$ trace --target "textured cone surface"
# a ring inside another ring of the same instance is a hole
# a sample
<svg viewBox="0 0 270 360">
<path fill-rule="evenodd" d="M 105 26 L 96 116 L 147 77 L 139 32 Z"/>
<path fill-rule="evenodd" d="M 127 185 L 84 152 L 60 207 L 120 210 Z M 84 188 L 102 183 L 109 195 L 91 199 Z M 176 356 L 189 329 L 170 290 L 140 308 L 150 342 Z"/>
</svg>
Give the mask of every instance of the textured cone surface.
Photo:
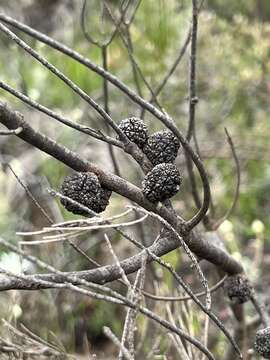
<svg viewBox="0 0 270 360">
<path fill-rule="evenodd" d="M 176 158 L 180 147 L 180 143 L 171 131 L 167 130 L 162 130 L 151 135 L 149 138 L 147 143 L 143 149 L 143 151 L 154 166 L 161 163 L 173 163 Z"/>
<path fill-rule="evenodd" d="M 266 327 L 268 328 L 265 328 L 256 332 L 256 334 L 254 346 L 255 351 L 263 357 L 267 359 L 270 359 L 270 327 Z"/>
<path fill-rule="evenodd" d="M 113 192 L 109 190 L 102 187 L 101 188 L 99 192 L 99 198 L 98 207 L 100 211 L 96 211 L 96 212 L 100 212 L 104 211 L 109 203 L 109 200 L 112 193 Z"/>
<path fill-rule="evenodd" d="M 148 173 L 143 181 L 142 186 L 142 190 L 144 195 L 149 201 L 153 202 L 163 201 L 170 198 L 178 192 L 182 179 L 178 170 L 174 164 L 170 164 L 164 163 L 165 164 L 160 164 L 156 166 Z"/>
<path fill-rule="evenodd" d="M 102 188 L 100 184 L 97 176 L 92 173 L 88 172 L 86 173 L 75 173 L 66 177 L 61 187 L 61 191 L 63 195 L 68 197 L 93 211 L 97 213 L 103 212 L 108 204 L 111 193 L 111 191 Z M 76 205 L 72 203 L 65 199 L 61 199 L 61 203 L 64 205 L 67 210 L 75 214 L 89 216 L 90 214 Z"/>
<path fill-rule="evenodd" d="M 148 139 L 148 131 L 147 127 L 141 119 L 134 117 L 133 117 L 122 120 L 119 125 L 119 129 L 126 135 L 128 139 L 136 144 L 141 148 L 145 145 Z"/>
<path fill-rule="evenodd" d="M 235 276 L 230 276 L 225 280 L 224 285 L 224 289 L 227 294 L 227 295 L 231 300 L 233 303 L 240 304 L 244 303 L 250 300 L 251 297 L 253 292 L 252 287 L 249 282 L 247 278 L 241 275 L 233 275 Z"/>
</svg>

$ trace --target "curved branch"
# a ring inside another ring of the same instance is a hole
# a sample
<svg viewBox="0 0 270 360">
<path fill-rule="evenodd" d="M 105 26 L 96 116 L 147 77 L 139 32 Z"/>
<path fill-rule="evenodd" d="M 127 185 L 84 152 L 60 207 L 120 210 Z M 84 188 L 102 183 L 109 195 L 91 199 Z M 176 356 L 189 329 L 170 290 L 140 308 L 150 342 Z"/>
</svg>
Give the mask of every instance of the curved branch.
<svg viewBox="0 0 270 360">
<path fill-rule="evenodd" d="M 57 284 L 50 283 L 36 278 L 32 280 L 36 285 L 38 290 L 40 285 L 46 285 L 47 287 L 64 288 L 75 291 L 81 294 L 100 300 L 111 302 L 117 304 L 126 306 L 132 309 L 136 308 L 143 314 L 171 331 L 176 333 L 191 343 L 205 353 L 210 360 L 215 360 L 211 353 L 196 339 L 192 337 L 181 329 L 168 321 L 163 319 L 147 308 L 140 305 L 138 307 L 134 301 L 130 300 L 119 293 L 107 287 L 90 282 L 84 279 L 77 278 L 77 276 L 62 272 L 31 255 L 29 255 L 15 246 L 0 238 L 0 243 L 11 250 L 27 259 L 42 269 L 50 270 L 56 275 L 60 275 L 62 278 L 62 282 Z M 25 275 L 13 274 L 8 271 L 0 269 L 0 273 L 4 274 L 4 278 L 6 276 L 24 281 L 28 277 Z M 86 289 L 81 287 L 76 285 L 81 285 L 87 288 Z M 106 293 L 101 295 L 100 291 Z M 234 345 L 233 341 L 231 345 Z M 117 264 L 118 268 L 119 264 Z"/>
<path fill-rule="evenodd" d="M 94 39 L 87 30 L 86 27 L 85 21 L 86 13 L 87 0 L 84 0 L 80 16 L 80 23 L 83 34 L 87 41 L 96 46 L 100 48 L 106 47 L 110 45 L 119 30 L 120 27 L 129 8 L 129 3 L 124 7 L 120 17 L 114 24 L 114 28 L 110 35 L 103 41 L 99 41 Z M 104 6 L 106 6 L 106 3 L 104 3 Z"/>
<path fill-rule="evenodd" d="M 118 147 L 123 148 L 122 142 L 103 134 L 101 131 L 93 129 L 85 125 L 78 124 L 67 118 L 62 116 L 42 105 L 38 103 L 32 99 L 28 97 L 19 91 L 14 89 L 5 83 L 0 80 L 0 88 L 8 92 L 30 106 L 56 120 L 70 127 L 83 133 L 91 136 L 97 139 L 108 143 Z"/>
<path fill-rule="evenodd" d="M 174 226 L 178 225 L 183 227 L 185 222 L 177 217 L 164 206 L 159 207 L 158 204 L 154 204 L 145 199 L 142 192 L 139 188 L 120 177 L 104 170 L 95 164 L 83 159 L 76 153 L 59 144 L 50 138 L 35 130 L 26 122 L 21 114 L 13 111 L 4 104 L 0 102 L 0 122 L 8 128 L 12 130 L 21 126 L 24 130 L 19 134 L 17 136 L 28 143 L 53 157 L 76 171 L 85 172 L 90 171 L 95 173 L 99 178 L 101 184 L 105 187 L 135 202 L 144 208 L 150 211 L 156 212 Z"/>
<path fill-rule="evenodd" d="M 27 275 L 27 281 L 22 282 L 16 278 L 2 279 L 0 281 L 0 291 L 15 289 L 36 290 L 41 288 L 45 289 L 49 287 L 45 284 L 36 286 L 34 279 L 38 279 L 46 281 L 58 283 L 64 281 L 61 276 L 50 273 L 47 274 Z M 79 278 L 96 283 L 102 284 L 114 281 L 120 279 L 122 275 L 118 265 L 106 265 L 95 269 L 80 271 L 70 272 L 66 274 L 75 275 Z M 160 241 L 150 246 L 149 251 L 157 256 L 162 256 L 175 249 L 178 245 L 177 241 L 163 237 Z M 141 266 L 142 257 L 145 253 L 145 249 L 143 251 L 127 259 L 123 260 L 120 264 L 122 269 L 128 274 L 138 271 Z M 224 265 L 220 267 L 224 270 L 230 270 L 229 274 L 238 273 L 244 270 L 242 268 L 235 260 L 231 259 L 231 263 L 227 262 L 227 269 Z M 216 246 L 209 244 L 210 251 L 212 252 L 213 256 L 218 256 L 220 260 L 221 254 L 229 260 L 229 256 L 224 251 L 219 249 Z M 149 262 L 154 261 L 149 256 L 148 261 Z M 202 239 L 198 240 L 202 242 Z"/>
<path fill-rule="evenodd" d="M 88 171 L 94 172 L 99 178 L 101 184 L 111 190 L 136 203 L 148 211 L 158 214 L 174 227 L 188 245 L 191 250 L 198 256 L 211 262 L 219 267 L 228 274 L 235 274 L 243 272 L 242 266 L 226 252 L 212 244 L 193 231 L 187 229 L 185 221 L 164 206 L 159 206 L 148 201 L 144 197 L 142 192 L 139 188 L 125 180 L 102 169 L 96 165 L 86 160 L 80 158 L 79 155 L 71 151 L 65 147 L 56 143 L 55 141 L 36 131 L 28 124 L 19 113 L 12 111 L 5 105 L 0 102 L 0 122 L 10 129 L 15 129 L 22 125 L 23 131 L 17 136 L 28 143 L 60 161 L 74 170 L 83 172 Z M 158 245 L 158 256 L 161 256 L 177 248 L 180 243 L 176 240 L 165 241 Z M 126 260 L 125 271 L 129 273 L 136 271 L 141 267 L 141 256 L 138 254 L 138 258 L 134 257 Z M 120 277 L 118 269 L 108 268 L 109 274 L 105 266 L 105 273 L 97 274 L 97 282 L 100 275 L 105 282 L 115 280 Z M 129 262 L 132 258 L 132 263 Z"/>
<path fill-rule="evenodd" d="M 97 103 L 77 85 L 53 65 L 33 49 L 21 39 L 17 35 L 11 31 L 4 25 L 0 21 L 0 30 L 4 33 L 20 47 L 29 54 L 61 80 L 77 94 L 89 104 L 93 108 L 94 108 L 118 135 L 121 140 L 127 143 L 129 142 L 127 138 L 112 119 L 101 106 Z"/>
<path fill-rule="evenodd" d="M 54 282 L 59 283 L 54 287 L 57 287 L 68 279 L 73 285 L 80 284 L 90 285 L 97 288 L 96 281 L 92 281 L 84 277 L 78 276 L 78 274 L 83 272 L 63 272 L 56 270 L 50 266 L 30 255 L 28 255 L 23 251 L 12 245 L 0 237 L 0 244 L 4 245 L 5 247 L 18 254 L 23 255 L 27 259 L 34 262 L 40 267 L 53 272 L 50 275 L 54 276 L 51 281 L 46 278 L 41 278 L 44 274 L 36 274 L 31 276 L 32 284 L 36 286 L 34 290 L 51 287 L 49 284 Z M 214 313 L 207 309 L 193 293 L 187 284 L 184 283 L 182 279 L 171 266 L 155 255 L 150 249 L 153 245 L 147 249 L 143 249 L 140 259 L 140 269 L 142 264 L 142 258 L 145 257 L 145 250 L 149 255 L 146 261 L 149 262 L 149 258 L 157 261 L 171 272 L 173 276 L 181 285 L 184 289 L 192 298 L 195 302 L 218 326 L 224 333 L 233 345 L 237 353 L 241 355 L 240 351 L 237 345 L 233 340 L 229 332 L 219 320 Z M 117 268 L 121 278 L 125 270 L 122 266 L 123 262 L 112 265 Z M 21 281 L 22 280 L 27 282 L 27 276 L 24 275 L 23 279 L 15 276 L 10 278 Z M 107 292 L 110 291 L 109 295 L 116 294 L 112 289 L 106 288 Z M 147 315 L 147 313 L 141 311 L 141 307 L 138 309 L 143 313 Z M 118 296 L 116 296 L 121 301 L 122 299 Z M 104 281 L 99 283 L 104 284 Z"/>
<path fill-rule="evenodd" d="M 224 216 L 220 219 L 213 225 L 213 230 L 214 230 L 218 229 L 221 224 L 231 215 L 235 208 L 239 197 L 240 184 L 241 180 L 240 162 L 236 153 L 235 147 L 229 133 L 227 129 L 225 127 L 225 131 L 227 138 L 228 142 L 230 146 L 233 157 L 236 167 L 236 185 L 231 206 L 227 211 Z"/>
<path fill-rule="evenodd" d="M 197 214 L 188 222 L 188 228 L 191 229 L 197 225 L 202 220 L 208 209 L 210 201 L 210 189 L 206 172 L 203 164 L 198 156 L 186 140 L 184 135 L 179 131 L 170 117 L 159 110 L 149 102 L 142 98 L 117 78 L 117 77 L 106 71 L 101 67 L 95 64 L 77 52 L 60 43 L 37 31 L 7 16 L 0 14 L 0 20 L 9 24 L 24 32 L 38 40 L 45 43 L 55 49 L 74 59 L 106 79 L 117 87 L 133 101 L 141 106 L 151 113 L 173 132 L 180 141 L 183 147 L 188 153 L 196 166 L 199 172 L 202 181 L 204 193 L 203 202 L 201 207 Z M 5 33 L 10 31 L 6 28 Z M 12 36 L 16 35 L 12 33 Z"/>
<path fill-rule="evenodd" d="M 158 301 L 173 301 L 171 302 L 177 301 L 175 302 L 186 301 L 192 299 L 191 296 L 187 295 L 188 296 L 161 296 L 149 293 L 150 292 L 142 291 L 143 295 L 148 298 Z M 223 278 L 212 287 L 210 289 L 211 294 L 213 293 L 220 288 L 223 284 L 227 277 L 227 275 L 226 274 Z M 195 294 L 196 297 L 202 297 L 206 295 L 206 291 L 202 291 L 200 292 Z"/>
</svg>

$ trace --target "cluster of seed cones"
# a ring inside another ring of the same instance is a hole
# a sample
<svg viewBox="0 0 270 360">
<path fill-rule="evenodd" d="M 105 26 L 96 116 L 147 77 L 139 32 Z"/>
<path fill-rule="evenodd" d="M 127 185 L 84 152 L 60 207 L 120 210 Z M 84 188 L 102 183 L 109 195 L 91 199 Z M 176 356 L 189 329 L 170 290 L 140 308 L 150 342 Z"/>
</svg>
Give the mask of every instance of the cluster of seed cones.
<svg viewBox="0 0 270 360">
<path fill-rule="evenodd" d="M 120 121 L 119 127 L 125 135 L 141 149 L 153 165 L 153 169 L 147 174 L 142 183 L 142 190 L 146 198 L 150 201 L 154 203 L 159 201 L 163 201 L 172 197 L 178 192 L 182 179 L 178 170 L 174 163 L 179 151 L 180 145 L 179 141 L 171 131 L 167 130 L 158 131 L 149 136 L 147 127 L 143 121 L 143 120 L 133 117 Z"/>
<path fill-rule="evenodd" d="M 146 175 L 142 183 L 142 190 L 145 197 L 150 201 L 154 203 L 168 199 L 175 195 L 178 191 L 182 181 L 179 171 L 174 163 L 179 151 L 180 145 L 178 140 L 171 131 L 167 130 L 159 131 L 149 136 L 147 127 L 141 118 L 131 117 L 121 121 L 118 128 L 125 134 L 128 139 L 136 144 L 144 153 L 153 165 L 153 169 Z M 99 213 L 105 210 L 109 202 L 111 191 L 105 188 L 101 185 L 97 176 L 91 172 L 75 172 L 65 178 L 61 187 L 61 193 L 65 196 L 60 200 L 67 210 L 75 214 L 86 216 L 91 216 L 91 211 L 95 213 Z"/>
</svg>

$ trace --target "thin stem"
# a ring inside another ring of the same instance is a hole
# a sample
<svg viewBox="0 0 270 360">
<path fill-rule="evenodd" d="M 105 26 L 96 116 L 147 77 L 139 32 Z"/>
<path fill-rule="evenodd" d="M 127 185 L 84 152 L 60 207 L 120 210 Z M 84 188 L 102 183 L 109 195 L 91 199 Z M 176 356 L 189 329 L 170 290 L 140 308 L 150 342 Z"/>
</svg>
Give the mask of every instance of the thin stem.
<svg viewBox="0 0 270 360">
<path fill-rule="evenodd" d="M 126 348 L 116 336 L 108 327 L 104 327 L 103 330 L 104 334 L 121 350 L 121 352 L 126 360 L 133 360 L 133 358 L 129 352 Z"/>
<path fill-rule="evenodd" d="M 79 278 L 75 275 L 68 275 L 47 264 L 35 257 L 27 254 L 15 246 L 0 238 L 0 243 L 12 251 L 23 256 L 43 269 L 48 269 L 54 273 L 60 275 L 62 278 L 62 282 L 54 284 L 50 283 L 52 287 L 61 288 L 66 288 L 96 299 L 110 302 L 121 305 L 125 305 L 134 309 L 137 307 L 134 303 L 129 300 L 115 291 L 102 285 L 98 285 Z M 202 343 L 185 332 L 181 329 L 175 326 L 166 320 L 160 317 L 145 307 L 138 306 L 138 309 L 141 313 L 173 332 L 181 336 L 199 349 L 211 360 L 216 360 L 206 347 L 204 347 Z M 75 283 L 82 285 L 108 293 L 110 295 L 104 295 L 73 285 Z M 25 279 L 25 275 L 9 273 L 11 277 Z M 43 282 L 35 277 L 33 281 L 38 288 Z M 3 273 L 8 273 L 4 269 Z M 49 284 L 46 280 L 44 283 Z"/>
<path fill-rule="evenodd" d="M 164 88 L 166 85 L 168 81 L 174 73 L 181 61 L 187 49 L 191 36 L 191 29 L 189 29 L 188 33 L 178 55 L 166 74 L 162 80 L 157 88 L 153 91 L 154 95 L 153 97 L 153 94 L 149 100 L 150 104 L 151 103 L 155 100 Z M 146 108 L 142 108 L 141 114 L 141 118 L 144 118 Z"/>
<path fill-rule="evenodd" d="M 53 224 L 53 220 L 47 212 L 39 203 L 35 198 L 34 196 L 27 186 L 23 182 L 20 178 L 16 173 L 13 168 L 10 164 L 6 164 L 6 165 L 14 176 L 18 182 L 22 187 L 25 191 L 28 196 L 35 205 L 40 211 L 46 219 L 47 220 L 49 224 Z"/>
<path fill-rule="evenodd" d="M 4 25 L 0 21 L 0 30 L 8 36 L 12 40 L 16 42 L 19 47 L 20 47 L 28 53 L 60 79 L 69 87 L 83 99 L 100 114 L 103 118 L 118 135 L 121 140 L 128 142 L 128 140 L 121 130 L 119 129 L 117 125 L 113 120 L 99 104 L 98 104 L 78 86 L 72 81 L 53 65 L 43 57 L 40 55 L 22 40 L 14 33 L 11 31 Z"/>
<path fill-rule="evenodd" d="M 150 292 L 143 291 L 143 295 L 154 300 L 161 301 L 170 301 L 174 302 L 174 301 L 178 302 L 183 301 L 187 301 L 191 299 L 191 297 L 189 296 L 160 296 L 152 294 L 148 293 Z M 225 275 L 219 282 L 209 289 L 211 293 L 213 293 L 220 288 L 223 284 L 227 277 L 227 275 Z M 198 298 L 206 295 L 206 291 L 202 291 L 198 293 L 195 293 L 195 296 L 198 297 Z"/>
<path fill-rule="evenodd" d="M 102 68 L 66 46 L 27 26 L 7 16 L 0 14 L 0 20 L 6 22 L 33 37 L 43 42 L 57 50 L 69 56 L 105 78 L 121 90 L 136 103 L 143 107 L 155 116 L 177 136 L 185 150 L 189 153 L 199 172 L 203 185 L 204 194 L 202 206 L 198 212 L 188 223 L 188 229 L 192 229 L 194 227 L 202 220 L 208 209 L 210 201 L 210 189 L 206 172 L 202 163 L 198 155 L 194 152 L 192 148 L 186 140 L 184 135 L 178 130 L 173 121 L 168 115 L 159 110 L 149 102 L 140 97 L 132 90 L 117 78 Z"/>
<path fill-rule="evenodd" d="M 78 124 L 67 118 L 38 103 L 32 99 L 25 95 L 19 91 L 14 89 L 4 82 L 0 81 L 0 88 L 8 92 L 30 106 L 39 111 L 60 122 L 61 123 L 66 125 L 85 134 L 89 135 L 95 138 L 112 144 L 118 147 L 123 148 L 123 144 L 119 141 L 104 134 L 100 130 L 96 130 L 84 125 Z M 20 133 L 15 133 L 16 129 L 12 130 L 15 135 Z"/>
<path fill-rule="evenodd" d="M 197 41 L 197 37 L 198 17 L 198 13 L 197 0 L 192 0 L 192 18 L 191 41 L 191 50 L 190 59 L 189 82 L 189 125 L 187 135 L 187 140 L 190 141 L 193 131 L 195 123 L 195 107 L 199 99 L 196 96 L 196 63 Z"/>
<path fill-rule="evenodd" d="M 199 278 L 202 284 L 206 291 L 206 305 L 207 309 L 211 309 L 211 297 L 209 288 L 207 280 L 204 275 L 198 262 L 196 258 L 193 254 L 188 246 L 174 228 L 158 215 L 147 211 L 145 209 L 134 207 L 135 206 L 130 206 L 130 207 L 135 209 L 144 214 L 148 214 L 152 217 L 158 219 L 160 223 L 164 225 L 178 240 L 180 244 L 190 259 L 195 269 L 199 276 Z"/>
<path fill-rule="evenodd" d="M 213 226 L 213 230 L 215 230 L 232 214 L 236 207 L 239 196 L 240 189 L 241 177 L 240 163 L 231 137 L 227 129 L 225 127 L 225 131 L 227 138 L 227 140 L 230 146 L 236 168 L 236 185 L 231 206 L 227 211 L 223 217 L 216 222 Z"/>
<path fill-rule="evenodd" d="M 94 164 L 80 158 L 77 154 L 58 144 L 53 140 L 34 130 L 30 125 L 25 122 L 20 114 L 12 111 L 5 105 L 0 103 L 0 122 L 9 128 L 12 129 L 22 126 L 24 130 L 17 136 L 33 146 L 48 154 L 77 171 L 92 171 L 98 176 L 101 184 L 105 187 L 112 190 L 136 203 L 147 210 L 158 214 L 176 228 L 178 232 L 188 243 L 191 250 L 200 257 L 207 259 L 218 266 L 226 272 L 232 274 L 243 272 L 243 267 L 226 252 L 207 241 L 202 236 L 189 231 L 186 234 L 185 222 L 178 216 L 164 206 L 159 206 L 151 203 L 145 199 L 140 189 L 127 181 L 102 169 Z M 160 255 L 170 251 L 179 246 L 179 242 L 170 240 L 162 242 L 158 251 Z M 136 271 L 142 262 L 127 263 L 130 272 Z M 112 276 L 120 276 L 114 272 L 107 273 L 108 279 Z"/>
<path fill-rule="evenodd" d="M 103 78 L 103 87 L 104 107 L 106 113 L 110 115 L 109 102 L 108 79 Z M 108 148 L 111 159 L 114 169 L 115 174 L 119 176 L 121 175 L 120 173 L 120 169 L 117 161 L 112 143 L 108 143 Z M 105 46 L 101 48 L 102 54 L 103 66 L 106 71 L 108 70 L 108 48 L 109 47 Z M 106 124 L 109 129 L 107 122 Z"/>
<path fill-rule="evenodd" d="M 138 75 L 139 74 L 144 83 L 156 101 L 157 105 L 159 103 L 158 102 L 152 89 L 150 85 L 146 79 L 137 61 L 134 56 L 134 53 L 132 41 L 129 32 L 129 28 L 126 29 L 126 37 L 120 27 L 119 30 L 119 34 L 123 43 L 127 50 L 132 66 L 133 73 L 136 86 L 138 92 L 140 97 L 142 97 L 142 94 L 139 82 Z M 116 21 L 107 3 L 104 3 L 107 10 L 113 22 L 115 23 Z"/>
</svg>

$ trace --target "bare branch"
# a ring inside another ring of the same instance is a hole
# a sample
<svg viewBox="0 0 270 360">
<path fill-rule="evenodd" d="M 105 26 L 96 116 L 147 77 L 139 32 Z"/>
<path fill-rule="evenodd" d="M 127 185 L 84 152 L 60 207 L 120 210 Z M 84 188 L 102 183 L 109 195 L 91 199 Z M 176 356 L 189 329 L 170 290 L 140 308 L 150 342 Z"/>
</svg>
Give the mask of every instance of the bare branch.
<svg viewBox="0 0 270 360">
<path fill-rule="evenodd" d="M 241 174 L 240 165 L 238 157 L 236 153 L 235 147 L 227 129 L 225 127 L 225 131 L 227 138 L 229 144 L 232 152 L 233 157 L 236 167 L 236 185 L 234 193 L 233 200 L 231 206 L 227 211 L 223 217 L 216 222 L 213 226 L 213 230 L 216 230 L 233 212 L 237 204 L 237 202 L 239 197 L 241 178 Z"/>
<path fill-rule="evenodd" d="M 103 78 L 103 90 L 104 104 L 104 108 L 107 113 L 110 114 L 109 101 L 109 90 L 108 83 L 107 79 Z M 112 143 L 108 143 L 108 148 L 111 159 L 114 169 L 115 174 L 119 176 L 120 176 L 120 169 L 117 161 Z M 108 56 L 107 47 L 102 47 L 102 54 L 103 66 L 106 71 L 108 70 Z M 106 124 L 109 131 L 109 127 L 107 123 Z"/>
<path fill-rule="evenodd" d="M 123 148 L 123 144 L 119 141 L 104 134 L 100 130 L 96 130 L 84 125 L 78 124 L 67 118 L 53 111 L 31 99 L 17 90 L 14 89 L 8 85 L 1 81 L 0 82 L 0 87 L 11 94 L 37 110 L 62 123 L 70 127 L 83 133 L 91 136 L 99 140 L 105 141 L 118 147 Z M 14 134 L 18 134 L 15 131 Z"/>
<path fill-rule="evenodd" d="M 158 215 L 153 213 L 149 213 L 148 211 L 137 207 L 131 206 L 129 207 L 134 208 L 141 212 L 145 214 L 148 214 L 153 217 L 158 219 L 177 239 L 190 259 L 195 269 L 199 276 L 199 278 L 203 286 L 206 290 L 206 305 L 207 309 L 211 309 L 211 297 L 209 288 L 207 280 L 204 275 L 197 260 L 191 251 L 188 246 L 174 228 Z"/>
<path fill-rule="evenodd" d="M 113 120 L 100 105 L 95 102 L 91 97 L 82 90 L 72 81 L 53 65 L 28 45 L 15 34 L 11 31 L 4 25 L 0 21 L 0 30 L 8 36 L 12 40 L 17 43 L 18 46 L 28 53 L 60 79 L 69 87 L 83 99 L 103 117 L 103 118 L 112 128 L 118 135 L 122 141 L 127 143 L 129 142 L 127 138 L 123 133 L 118 127 L 117 125 Z"/>
<path fill-rule="evenodd" d="M 180 63 L 186 51 L 190 41 L 191 35 L 191 29 L 189 29 L 188 33 L 185 39 L 183 46 L 182 46 L 178 55 L 174 62 L 169 69 L 167 73 L 162 80 L 160 84 L 154 91 L 154 97 L 152 94 L 152 96 L 149 100 L 150 103 L 154 103 L 153 102 L 158 96 L 164 88 L 166 85 L 168 81 L 174 73 L 176 69 Z M 145 112 L 145 108 L 142 108 L 141 115 L 142 119 L 144 116 Z"/>
<path fill-rule="evenodd" d="M 60 275 L 62 278 L 62 282 L 57 284 L 52 284 L 48 287 L 66 288 L 84 295 L 92 297 L 99 300 L 115 303 L 121 305 L 125 305 L 132 308 L 136 308 L 135 304 L 115 291 L 102 285 L 95 284 L 78 277 L 72 273 L 66 274 L 60 271 L 31 255 L 27 254 L 15 246 L 0 238 L 0 243 L 12 251 L 23 256 L 25 258 L 37 265 L 43 269 L 50 269 L 56 275 Z M 169 322 L 163 319 L 145 307 L 139 306 L 138 309 L 140 312 L 161 325 L 184 338 L 199 349 L 206 355 L 208 359 L 214 360 L 213 355 L 201 344 L 202 343 Z M 12 278 L 21 280 L 25 280 L 28 276 L 10 273 L 2 269 L 2 273 L 7 273 Z M 75 283 L 86 286 L 93 289 L 100 290 L 109 294 L 110 295 L 105 295 L 82 288 L 73 284 Z M 35 274 L 33 280 L 37 289 L 40 289 L 47 281 L 39 280 Z"/>
<path fill-rule="evenodd" d="M 154 99 L 157 105 L 158 105 L 158 101 L 150 85 L 144 75 L 136 59 L 135 59 L 133 46 L 132 41 L 130 36 L 129 27 L 127 27 L 126 32 L 126 37 L 120 27 L 118 31 L 124 46 L 126 47 L 131 62 L 133 73 L 133 75 L 137 89 L 138 92 L 141 97 L 142 95 L 141 89 L 140 87 L 139 80 L 137 75 L 139 74 L 144 83 Z M 106 2 L 104 2 L 104 4 L 113 22 L 116 24 L 116 20 L 113 15 L 110 8 Z"/>
<path fill-rule="evenodd" d="M 143 291 L 143 295 L 150 298 L 154 300 L 161 301 L 175 301 L 177 302 L 190 300 L 192 298 L 189 296 L 173 296 L 175 297 L 169 296 L 160 296 L 152 294 L 148 293 L 150 292 Z M 223 284 L 227 277 L 227 275 L 225 275 L 219 282 L 209 289 L 210 292 L 213 293 L 220 288 Z M 197 296 L 198 298 L 206 295 L 206 291 L 201 291 L 203 292 L 195 293 L 196 298 Z"/>
<path fill-rule="evenodd" d="M 208 209 L 210 200 L 210 189 L 206 172 L 202 163 L 198 155 L 193 150 L 184 136 L 175 125 L 173 121 L 170 117 L 159 110 L 149 102 L 148 102 L 139 96 L 132 90 L 117 78 L 106 71 L 101 67 L 95 64 L 78 53 L 41 33 L 7 16 L 0 14 L 0 20 L 1 20 L 15 27 L 33 37 L 60 51 L 74 59 L 105 78 L 121 90 L 135 102 L 151 113 L 156 117 L 175 134 L 180 141 L 183 147 L 190 155 L 199 172 L 203 184 L 204 196 L 202 206 L 198 213 L 187 223 L 190 230 L 199 223 L 206 213 Z M 10 33 L 10 32 L 6 27 L 6 31 Z"/>
<path fill-rule="evenodd" d="M 198 101 L 196 94 L 196 62 L 197 42 L 197 38 L 198 16 L 198 9 L 197 0 L 192 0 L 192 18 L 191 41 L 191 46 L 190 63 L 189 86 L 189 125 L 187 135 L 187 140 L 190 141 L 193 132 L 195 119 L 195 107 Z"/>
<path fill-rule="evenodd" d="M 256 297 L 254 293 L 251 297 L 251 301 L 261 320 L 262 324 L 266 327 L 270 326 L 270 317 L 266 308 L 265 304 Z"/>
<path fill-rule="evenodd" d="M 120 349 L 122 353 L 125 358 L 125 359 L 129 360 L 133 360 L 133 358 L 129 352 L 121 342 L 116 336 L 108 327 L 104 327 L 103 330 L 104 334 Z"/>
<path fill-rule="evenodd" d="M 158 214 L 176 228 L 179 234 L 184 236 L 184 240 L 188 242 L 190 249 L 199 257 L 204 258 L 217 265 L 227 273 L 239 273 L 243 271 L 242 266 L 225 252 L 199 236 L 191 232 L 187 235 L 189 231 L 185 228 L 185 222 L 178 216 L 165 207 L 153 204 L 145 199 L 140 189 L 123 179 L 106 171 L 101 169 L 94 164 L 80 158 L 77 154 L 58 144 L 51 139 L 36 131 L 28 124 L 23 119 L 18 113 L 12 111 L 4 105 L 0 103 L 0 122 L 9 128 L 13 129 L 23 125 L 23 131 L 17 136 L 35 147 L 47 153 L 76 171 L 92 171 L 99 177 L 100 183 L 104 186 L 133 201 L 145 209 Z M 169 240 L 168 242 L 164 241 L 160 246 L 157 255 L 160 256 L 174 249 L 179 246 L 178 241 Z M 127 269 L 131 272 L 138 270 L 141 264 L 140 255 L 132 265 L 128 260 L 128 265 Z M 118 277 L 120 273 L 112 271 L 111 274 L 106 274 L 107 280 L 110 281 Z"/>
<path fill-rule="evenodd" d="M 10 164 L 6 164 L 7 166 L 18 182 L 22 187 L 25 191 L 28 196 L 35 205 L 40 211 L 49 223 L 52 224 L 53 222 L 52 218 L 49 215 L 44 208 L 40 205 L 31 192 L 28 187 L 27 187 L 16 173 Z"/>
<path fill-rule="evenodd" d="M 126 6 L 123 7 L 120 12 L 120 18 L 116 20 L 114 24 L 114 28 L 107 38 L 102 41 L 95 40 L 91 34 L 87 31 L 85 22 L 87 6 L 87 0 L 84 0 L 80 18 L 80 22 L 81 28 L 85 38 L 92 44 L 95 45 L 100 48 L 104 48 L 108 47 L 113 40 L 119 30 L 120 27 L 124 20 L 124 18 L 129 8 L 129 6 L 131 2 L 129 1 Z M 104 3 L 104 6 L 106 6 L 106 3 Z"/>
</svg>

